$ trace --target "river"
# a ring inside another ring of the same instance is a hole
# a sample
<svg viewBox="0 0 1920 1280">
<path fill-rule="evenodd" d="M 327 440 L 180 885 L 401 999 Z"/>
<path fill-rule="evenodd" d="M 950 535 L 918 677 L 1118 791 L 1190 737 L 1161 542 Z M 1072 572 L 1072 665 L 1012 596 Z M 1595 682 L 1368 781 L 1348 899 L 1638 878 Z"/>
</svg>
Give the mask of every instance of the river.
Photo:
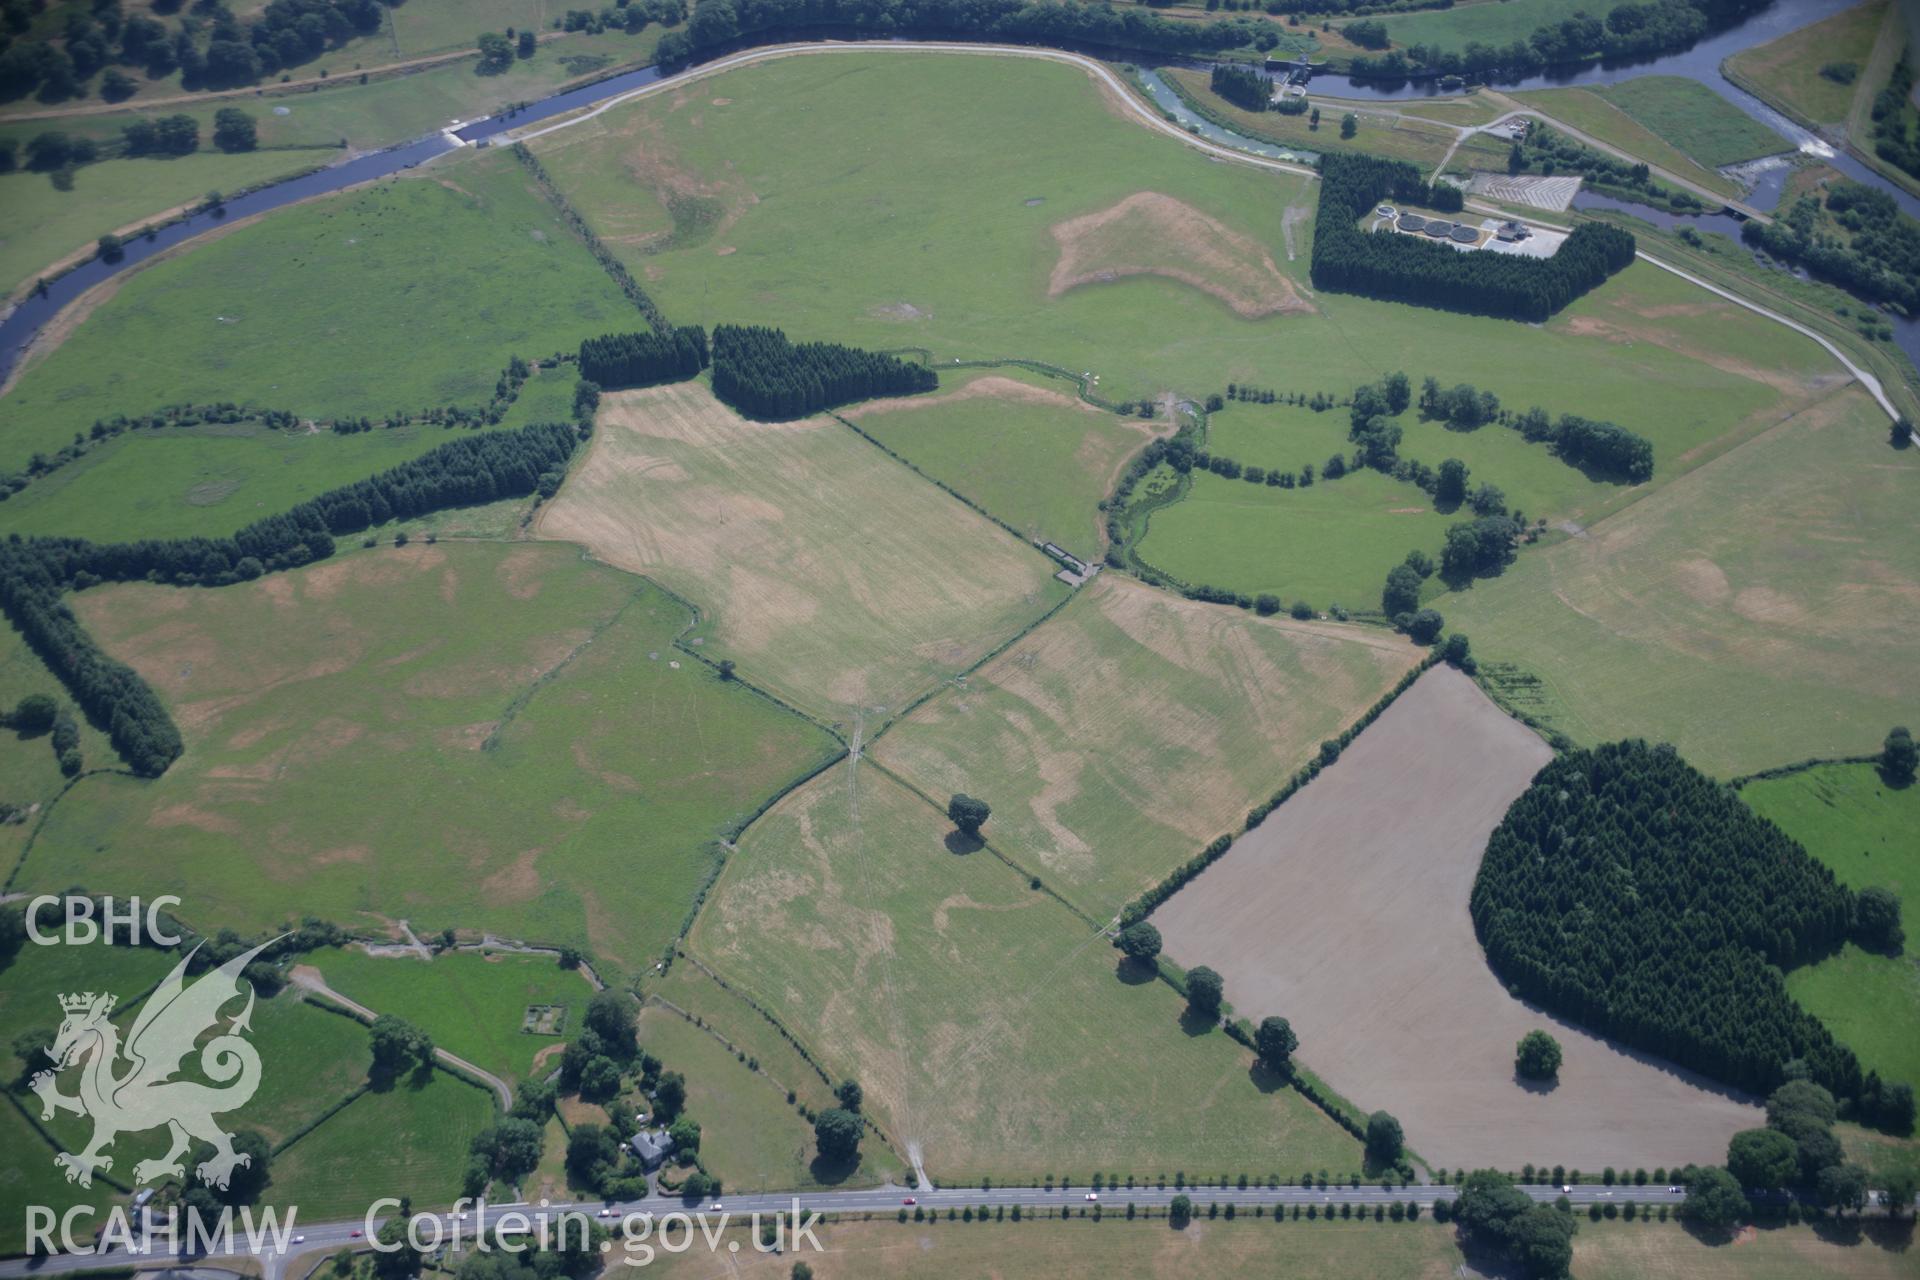
<svg viewBox="0 0 1920 1280">
<path fill-rule="evenodd" d="M 161 252 L 222 224 L 406 170 L 465 144 L 481 142 L 514 128 L 572 111 L 660 80 L 660 70 L 647 66 L 557 94 L 536 103 L 462 125 L 450 137 L 441 131 L 393 148 L 368 154 L 228 200 L 222 208 L 193 215 L 143 237 L 129 240 L 114 259 L 92 258 L 19 303 L 0 323 L 0 380 L 8 376 L 33 338 L 61 310 L 87 290 Z M 1893 193 L 1907 211 L 1920 217 L 1920 202 L 1792 124 L 1725 80 L 1717 69 L 1724 57 L 1845 9 L 1856 0 L 1777 0 L 1772 7 L 1736 27 L 1705 39 L 1689 50 L 1624 66 L 1597 66 L 1530 77 L 1513 87 L 1609 83 L 1633 74 L 1680 74 L 1696 78 L 1806 149 L 1819 148 L 1826 162 L 1868 184 Z M 1150 69 L 1141 75 L 1156 102 L 1194 132 L 1211 141 L 1273 159 L 1312 160 L 1314 156 L 1243 136 L 1194 116 Z M 1401 100 L 1434 95 L 1431 82 L 1370 83 L 1346 79 L 1336 94 L 1380 100 Z M 1129 56 L 1105 49 L 1099 57 Z"/>
</svg>

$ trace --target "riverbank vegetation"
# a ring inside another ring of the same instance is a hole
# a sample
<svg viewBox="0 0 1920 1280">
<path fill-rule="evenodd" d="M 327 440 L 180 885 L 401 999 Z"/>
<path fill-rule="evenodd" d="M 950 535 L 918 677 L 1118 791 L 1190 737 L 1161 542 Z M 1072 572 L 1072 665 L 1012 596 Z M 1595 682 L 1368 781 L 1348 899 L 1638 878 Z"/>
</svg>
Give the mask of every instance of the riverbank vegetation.
<svg viewBox="0 0 1920 1280">
<path fill-rule="evenodd" d="M 1903 213 L 1892 195 L 1843 178 L 1830 183 L 1823 192 L 1802 196 L 1767 225 L 1751 220 L 1742 227 L 1742 239 L 1777 258 L 1799 264 L 1871 302 L 1891 302 L 1907 313 L 1920 307 L 1920 220 Z"/>
</svg>

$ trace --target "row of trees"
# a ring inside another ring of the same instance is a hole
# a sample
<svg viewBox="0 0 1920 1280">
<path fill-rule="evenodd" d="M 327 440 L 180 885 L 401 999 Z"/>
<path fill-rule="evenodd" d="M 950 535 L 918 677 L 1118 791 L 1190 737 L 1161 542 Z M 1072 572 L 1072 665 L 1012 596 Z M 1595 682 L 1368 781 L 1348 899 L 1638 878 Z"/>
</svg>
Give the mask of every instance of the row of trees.
<svg viewBox="0 0 1920 1280">
<path fill-rule="evenodd" d="M 697 325 L 673 328 L 669 333 L 645 332 L 610 334 L 584 340 L 579 348 L 578 365 L 581 377 L 604 389 L 646 386 L 694 378 L 708 363 L 709 353 L 705 331 Z"/>
<path fill-rule="evenodd" d="M 1770 0 L 1649 0 L 1645 3 L 1619 4 L 1602 18 L 1578 12 L 1558 23 L 1542 24 L 1525 39 L 1494 47 L 1474 40 L 1458 51 L 1421 43 L 1374 58 L 1359 56 L 1351 62 L 1351 74 L 1363 78 L 1401 79 L 1413 74 L 1498 76 L 1520 78 L 1550 67 L 1601 59 L 1627 59 L 1686 48 L 1713 29 L 1731 24 L 1765 8 Z"/>
<path fill-rule="evenodd" d="M 712 379 L 715 396 L 750 418 L 779 421 L 800 417 L 832 407 L 879 396 L 913 394 L 934 389 L 938 378 L 930 368 L 892 356 L 834 343 L 820 342 L 792 343 L 780 329 L 757 326 L 718 325 L 712 333 Z"/>
<path fill-rule="evenodd" d="M 1551 419 L 1546 410 L 1536 406 L 1518 414 L 1503 410 L 1496 394 L 1463 383 L 1444 390 L 1432 376 L 1425 379 L 1417 405 L 1423 418 L 1446 421 L 1454 429 L 1471 430 L 1496 421 L 1517 429 L 1528 442 L 1548 444 L 1568 464 L 1607 478 L 1638 484 L 1652 478 L 1655 454 L 1650 440 L 1614 423 L 1564 413 L 1558 420 Z"/>
<path fill-rule="evenodd" d="M 1517 994 L 1601 1032 L 1742 1088 L 1763 1091 L 1782 1083 L 1789 1060 L 1803 1061 L 1810 1077 L 1845 1097 L 1859 1095 L 1865 1081 L 1853 1054 L 1787 994 L 1780 970 L 1818 958 L 1842 944 L 1853 926 L 1854 900 L 1828 869 L 1725 789 L 1687 765 L 1672 748 L 1633 740 L 1564 754 L 1545 767 L 1491 835 L 1470 899 L 1470 913 L 1491 965 Z"/>
<path fill-rule="evenodd" d="M 65 592 L 107 582 L 144 580 L 177 585 L 222 586 L 331 556 L 335 538 L 393 518 L 534 493 L 544 475 L 562 470 L 578 439 L 573 428 L 559 423 L 460 438 L 371 478 L 319 495 L 282 514 L 256 521 L 227 538 L 195 538 L 99 544 L 73 538 L 11 538 L 0 546 L 0 607 L 92 721 L 106 731 L 120 755 L 137 774 L 157 777 L 181 752 L 179 731 L 150 686 L 131 668 L 103 653 L 60 598 Z"/>
<path fill-rule="evenodd" d="M 1549 176 L 1556 174 L 1582 175 L 1593 186 L 1633 200 L 1679 213 L 1697 213 L 1705 207 L 1689 190 L 1665 185 L 1653 179 L 1648 164 L 1624 159 L 1592 148 L 1536 120 L 1523 138 L 1511 146 L 1507 167 L 1510 174 L 1534 173 Z"/>
<path fill-rule="evenodd" d="M 1582 224 L 1549 259 L 1483 251 L 1465 252 L 1419 237 L 1391 232 L 1371 234 L 1361 228 L 1361 218 L 1385 197 L 1443 208 L 1459 208 L 1460 192 L 1449 186 L 1426 187 L 1418 170 L 1406 163 L 1365 156 L 1328 154 L 1318 162 L 1323 176 L 1311 262 L 1312 281 L 1318 288 L 1462 312 L 1541 322 L 1630 263 L 1636 248 L 1632 234 L 1598 223 Z"/>
<path fill-rule="evenodd" d="M 1246 47 L 1274 48 L 1282 38 L 1282 28 L 1264 19 L 1233 18 L 1198 22 L 1171 20 L 1144 8 L 1021 0 L 698 0 L 685 30 L 666 33 L 655 53 L 663 67 L 674 68 L 761 32 L 785 32 L 820 26 L 891 35 L 912 33 L 1062 44 L 1090 44 L 1167 53 L 1197 53 Z"/>
</svg>

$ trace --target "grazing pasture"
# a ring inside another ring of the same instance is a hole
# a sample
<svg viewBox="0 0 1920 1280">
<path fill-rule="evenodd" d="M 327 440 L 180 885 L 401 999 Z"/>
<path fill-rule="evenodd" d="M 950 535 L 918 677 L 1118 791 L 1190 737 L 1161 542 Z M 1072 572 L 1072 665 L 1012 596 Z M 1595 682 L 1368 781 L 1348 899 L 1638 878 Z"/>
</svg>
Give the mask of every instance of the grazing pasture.
<svg viewBox="0 0 1920 1280">
<path fill-rule="evenodd" d="M 791 335 L 877 348 L 930 347 L 937 360 L 1021 356 L 1100 375 L 1100 395 L 1122 401 L 1172 390 L 1195 397 L 1236 382 L 1339 394 L 1380 375 L 1384 352 L 1418 351 L 1431 369 L 1529 403 L 1621 421 L 1656 416 L 1714 437 L 1782 400 L 1782 388 L 1836 369 L 1817 345 L 1688 287 L 1674 300 L 1656 269 L 1635 265 L 1539 329 L 1352 297 L 1306 296 L 1306 254 L 1288 261 L 1284 226 L 1289 208 L 1310 208 L 1316 195 L 1307 179 L 1214 162 L 1122 116 L 1082 71 L 1052 63 L 982 56 L 845 52 L 796 57 L 743 67 L 609 111 L 530 143 L 562 187 L 676 323 L 752 322 L 783 325 Z M 1053 228 L 1116 208 L 1144 192 L 1166 195 L 1261 248 L 1318 313 L 1245 318 L 1204 289 L 1159 275 L 1128 275 L 1048 297 L 1061 249 Z M 663 240 L 674 206 L 698 223 L 671 244 Z M 1476 12 L 1525 8 L 1532 0 L 1470 8 Z M 939 139 L 938 145 L 900 147 L 900 137 Z"/>
<path fill-rule="evenodd" d="M 946 484 L 1031 539 L 1054 542 L 1091 563 L 1105 543 L 1104 519 L 1098 505 L 1111 491 L 1125 462 L 1153 436 L 1170 430 L 1164 418 L 1151 422 L 1112 415 L 1070 395 L 1068 383 L 997 371 L 976 376 L 953 389 L 931 396 L 872 402 L 843 414 L 938 482 Z"/>
<path fill-rule="evenodd" d="M 542 536 L 579 542 L 609 564 L 653 576 L 703 609 L 691 639 L 708 658 L 737 660 L 741 674 L 817 717 L 851 724 L 857 716 L 882 717 L 967 668 L 1047 610 L 1066 593 L 1051 577 L 1058 565 L 912 473 L 830 416 L 779 424 L 750 423 L 716 401 L 703 383 L 690 383 L 606 396 L 589 453 L 537 524 Z"/>
<path fill-rule="evenodd" d="M 72 333 L 23 372 L 0 406 L 0 468 L 19 469 L 33 452 L 57 450 L 101 416 L 148 413 L 171 403 L 237 402 L 322 417 L 411 413 L 448 404 L 483 407 L 512 354 L 532 359 L 575 346 L 585 336 L 636 325 L 636 313 L 504 151 L 482 151 L 453 157 L 429 169 L 273 213 L 106 283 L 69 313 Z M 486 270 L 447 272 L 443 247 L 454 246 Z"/>
<path fill-rule="evenodd" d="M 1910 935 L 1901 956 L 1869 953 L 1850 943 L 1841 954 L 1787 974 L 1788 991 L 1885 1078 L 1920 1084 L 1920 954 L 1914 946 L 1913 922 L 1920 921 L 1920 845 L 1912 838 L 1920 826 L 1920 787 L 1890 788 L 1870 764 L 1833 764 L 1748 784 L 1740 793 L 1754 809 L 1794 837 L 1851 888 L 1887 887 L 1899 895 Z"/>
<path fill-rule="evenodd" d="M 272 429 L 254 422 L 140 430 L 96 446 L 81 458 L 34 481 L 0 507 L 0 530 L 28 535 L 77 536 L 100 542 L 227 535 L 255 520 L 284 511 L 313 496 L 400 464 L 452 439 L 451 429 L 426 424 L 351 434 Z M 565 410 L 545 420 L 565 420 Z"/>
<path fill-rule="evenodd" d="M 1219 586 L 1244 594 L 1273 593 L 1288 601 L 1304 600 L 1318 611 L 1339 603 L 1349 609 L 1377 610 L 1385 574 L 1416 548 L 1437 557 L 1450 519 L 1433 510 L 1431 497 L 1416 486 L 1368 469 L 1331 481 L 1318 481 L 1311 487 L 1286 490 L 1195 472 L 1187 497 L 1153 514 L 1146 537 L 1137 548 L 1142 561 L 1186 581 Z"/>
<path fill-rule="evenodd" d="M 1060 614 L 957 686 L 923 705 L 874 744 L 872 757 L 940 801 L 956 791 L 982 796 L 994 807 L 985 835 L 1000 852 L 1042 877 L 1090 915 L 1103 920 L 1218 836 L 1237 828 L 1250 810 L 1383 695 L 1422 656 L 1418 648 L 1388 633 L 1256 617 L 1233 609 L 1191 602 L 1109 572 L 1094 579 Z"/>
<path fill-rule="evenodd" d="M 899 1146 L 919 1143 L 931 1175 L 945 1183 L 1039 1177 L 1050 1171 L 1086 1182 L 1095 1171 L 1148 1176 L 1180 1170 L 1351 1171 L 1360 1165 L 1360 1145 L 1295 1092 L 1253 1068 L 1251 1054 L 1218 1031 L 1198 1035 L 1182 1024 L 1180 998 L 1159 981 L 1123 981 L 1109 940 L 989 853 L 955 840 L 942 814 L 875 768 L 840 765 L 785 798 L 746 833 L 689 940 L 693 951 L 797 1033 L 834 1077 L 858 1076 L 872 1112 Z"/>
<path fill-rule="evenodd" d="M 1846 122 L 1861 83 L 1857 75 L 1852 83 L 1820 74 L 1825 66 L 1852 64 L 1858 73 L 1865 71 L 1887 12 L 1886 0 L 1869 0 L 1821 21 L 1795 30 L 1767 43 L 1741 50 L 1727 60 L 1727 69 L 1804 119 L 1825 125 Z"/>
<path fill-rule="evenodd" d="M 262 1064 L 261 1087 L 245 1107 L 227 1118 L 232 1125 L 259 1131 L 276 1147 L 365 1082 L 372 1061 L 367 1029 L 356 1020 L 316 1006 L 304 999 L 299 991 L 289 987 L 270 999 L 255 1002 L 250 1040 L 260 1052 Z M 234 1011 L 242 1007 L 236 999 Z"/>
<path fill-rule="evenodd" d="M 1401 1119 L 1409 1144 L 1437 1166 L 1509 1168 L 1548 1161 L 1587 1168 L 1721 1160 L 1731 1133 L 1759 1122 L 1754 1106 L 1704 1087 L 1672 1065 L 1624 1050 L 1512 998 L 1486 963 L 1468 913 L 1468 899 L 1488 834 L 1552 753 L 1533 732 L 1502 714 L 1463 673 L 1440 666 L 1418 680 L 1327 769 L 1152 915 L 1172 959 L 1218 969 L 1237 1011 L 1253 1020 L 1275 1013 L 1289 1018 L 1300 1039 L 1299 1056 L 1315 1073 L 1363 1109 L 1384 1108 Z M 1556 1085 L 1544 1090 L 1515 1078 L 1514 1045 L 1533 1028 L 1546 1028 L 1566 1054 Z"/>
<path fill-rule="evenodd" d="M 301 1221 L 318 1221 L 361 1216 L 381 1197 L 411 1197 L 416 1210 L 448 1206 L 460 1195 L 471 1140 L 497 1118 L 493 1094 L 438 1069 L 424 1078 L 411 1073 L 385 1088 L 367 1091 L 274 1157 L 271 1182 L 262 1198 L 267 1204 L 298 1207 Z"/>
<path fill-rule="evenodd" d="M 581 972 L 562 969 L 554 957 L 465 951 L 443 952 L 427 962 L 411 956 L 372 956 L 357 948 L 325 952 L 315 958 L 330 988 L 380 1014 L 394 1013 L 428 1032 L 438 1046 L 513 1083 L 533 1077 L 540 1052 L 563 1045 L 578 1033 L 592 989 Z M 532 1005 L 562 1006 L 566 1011 L 560 1033 L 554 1036 L 523 1032 L 524 1013 Z"/>
<path fill-rule="evenodd" d="M 307 912 L 351 926 L 380 928 L 405 917 L 423 934 L 449 926 L 580 947 L 617 972 L 649 965 L 673 937 L 719 860 L 718 842 L 776 790 L 838 749 L 825 734 L 672 648 L 691 616 L 666 594 L 555 545 L 415 544 L 356 553 L 231 588 L 211 590 L 134 585 L 79 593 L 73 605 L 106 650 L 132 662 L 170 704 L 188 751 L 161 779 L 91 776 L 67 796 L 42 832 L 16 888 L 60 890 L 77 879 L 122 893 L 179 893 L 196 922 L 260 931 Z"/>
<path fill-rule="evenodd" d="M 1438 602 L 1450 625 L 1469 633 L 1483 662 L 1491 660 L 1504 697 L 1584 744 L 1631 736 L 1670 741 L 1697 767 L 1723 778 L 1796 759 L 1874 751 L 1889 722 L 1920 722 L 1920 677 L 1909 657 L 1920 610 L 1920 548 L 1905 536 L 1920 456 L 1888 448 L 1886 420 L 1863 393 L 1849 389 L 1830 397 L 1556 546 L 1524 553 L 1505 574 Z"/>
</svg>

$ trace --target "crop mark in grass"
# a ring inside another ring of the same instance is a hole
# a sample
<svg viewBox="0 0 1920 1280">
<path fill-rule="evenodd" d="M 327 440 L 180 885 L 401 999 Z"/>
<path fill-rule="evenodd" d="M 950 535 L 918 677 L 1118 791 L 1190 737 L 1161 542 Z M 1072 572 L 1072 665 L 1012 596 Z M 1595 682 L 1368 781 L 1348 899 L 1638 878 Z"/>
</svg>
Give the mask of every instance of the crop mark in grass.
<svg viewBox="0 0 1920 1280">
<path fill-rule="evenodd" d="M 1137 275 L 1158 275 L 1210 293 L 1244 318 L 1313 311 L 1292 280 L 1279 270 L 1265 246 L 1174 197 L 1142 190 L 1107 209 L 1060 222 L 1050 230 L 1061 251 L 1049 280 L 1048 297 L 1058 297 L 1077 287 Z"/>
</svg>

